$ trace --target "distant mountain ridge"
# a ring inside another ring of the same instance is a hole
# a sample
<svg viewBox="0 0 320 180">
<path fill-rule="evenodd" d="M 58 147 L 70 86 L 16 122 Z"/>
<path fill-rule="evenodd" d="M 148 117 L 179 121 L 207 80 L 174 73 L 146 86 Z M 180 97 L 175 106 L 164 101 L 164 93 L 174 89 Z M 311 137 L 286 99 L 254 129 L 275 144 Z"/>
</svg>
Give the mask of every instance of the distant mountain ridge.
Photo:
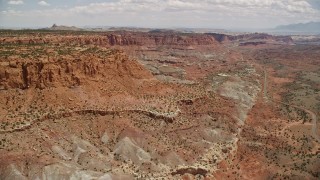
<svg viewBox="0 0 320 180">
<path fill-rule="evenodd" d="M 309 22 L 307 23 L 303 23 L 293 24 L 277 26 L 275 29 L 275 30 L 282 31 L 299 32 L 319 32 L 320 34 L 320 22 Z"/>
<path fill-rule="evenodd" d="M 83 30 L 83 29 L 73 26 L 65 26 L 59 25 L 59 26 L 55 24 L 54 23 L 51 27 L 47 28 L 44 29 L 47 30 L 63 30 L 74 31 L 78 31 Z"/>
</svg>

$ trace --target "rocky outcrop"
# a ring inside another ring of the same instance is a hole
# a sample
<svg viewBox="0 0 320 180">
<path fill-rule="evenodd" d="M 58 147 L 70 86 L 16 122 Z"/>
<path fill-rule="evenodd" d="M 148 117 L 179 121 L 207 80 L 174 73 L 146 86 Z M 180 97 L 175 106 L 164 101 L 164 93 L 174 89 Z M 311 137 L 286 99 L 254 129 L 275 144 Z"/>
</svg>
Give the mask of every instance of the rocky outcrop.
<svg viewBox="0 0 320 180">
<path fill-rule="evenodd" d="M 45 59 L 30 60 L 16 59 L 13 63 L 0 63 L 0 86 L 5 89 L 16 88 L 27 89 L 32 87 L 42 89 L 46 87 L 54 87 L 61 86 L 65 87 L 78 86 L 92 78 L 98 79 L 104 77 L 116 76 L 136 78 L 138 79 L 143 78 L 148 78 L 152 77 L 150 73 L 143 68 L 138 62 L 129 59 L 125 54 L 120 51 L 115 50 L 110 52 L 107 57 L 98 57 L 91 53 L 88 54 L 84 53 L 79 55 L 78 58 L 56 57 Z"/>
<path fill-rule="evenodd" d="M 114 151 L 115 155 L 118 156 L 124 160 L 130 160 L 136 164 L 141 164 L 144 162 L 150 161 L 151 158 L 150 154 L 138 146 L 134 141 L 127 137 L 124 138 L 116 144 Z"/>
<path fill-rule="evenodd" d="M 173 175 L 180 174 L 178 175 L 190 174 L 195 175 L 193 176 L 200 175 L 205 176 L 208 172 L 207 170 L 199 168 L 195 168 L 192 167 L 188 168 L 184 168 L 180 169 L 175 172 L 172 173 L 172 175 Z"/>
<path fill-rule="evenodd" d="M 154 33 L 132 32 L 123 32 L 97 33 L 94 35 L 88 35 L 84 34 L 82 35 L 74 34 L 70 33 L 63 36 L 57 36 L 54 34 L 49 32 L 40 36 L 17 37 L 11 38 L 2 37 L 0 40 L 0 44 L 42 44 L 51 43 L 55 44 L 78 45 L 94 45 L 117 46 L 130 46 L 134 45 L 143 46 L 157 46 L 161 45 L 172 46 L 186 46 L 186 47 L 194 45 L 217 45 L 217 41 L 211 35 L 201 34 L 193 34 L 171 33 Z"/>
<path fill-rule="evenodd" d="M 214 40 L 216 40 L 221 43 L 223 42 L 227 42 L 231 40 L 228 38 L 232 38 L 232 36 L 224 34 L 210 33 L 207 34 L 210 35 L 216 39 Z"/>
<path fill-rule="evenodd" d="M 240 124 L 244 124 L 245 120 L 247 119 L 247 115 L 249 111 L 253 106 L 255 103 L 258 92 L 259 94 L 260 88 L 260 84 L 256 82 L 247 82 L 238 77 L 235 77 L 223 83 L 218 90 L 218 93 L 222 96 L 230 98 L 234 100 L 237 104 L 238 113 L 237 114 L 235 118 L 236 119 L 237 119 Z"/>
<path fill-rule="evenodd" d="M 240 43 L 240 46 L 251 46 L 249 45 L 256 46 L 266 44 L 267 44 L 267 43 L 263 41 L 261 42 L 246 42 Z"/>
<path fill-rule="evenodd" d="M 114 46 L 147 46 L 151 47 L 158 46 L 168 46 L 187 47 L 201 45 L 207 45 L 218 46 L 219 43 L 224 43 L 232 41 L 238 41 L 242 42 L 251 41 L 249 42 L 258 41 L 266 41 L 289 44 L 293 44 L 293 39 L 289 36 L 276 36 L 264 33 L 252 33 L 236 35 L 231 35 L 216 33 L 197 34 L 193 33 L 193 34 L 173 32 L 156 32 L 152 33 L 138 32 L 118 31 L 103 33 L 87 34 L 78 32 L 78 34 L 70 32 L 62 36 L 57 36 L 50 31 L 40 35 L 12 37 L 2 37 L 0 40 L 0 44 L 49 44 L 82 45 L 91 45 Z"/>
<path fill-rule="evenodd" d="M 208 33 L 207 35 L 213 36 L 215 40 L 221 43 L 225 43 L 231 41 L 242 41 L 240 42 L 247 41 L 253 42 L 256 41 L 264 41 L 266 44 L 266 41 L 271 41 L 288 44 L 292 44 L 293 42 L 293 38 L 292 40 L 291 36 L 274 36 L 269 34 L 263 33 L 255 33 L 236 35 L 230 35 L 214 33 Z M 253 44 L 253 45 L 257 45 L 260 43 L 255 43 L 257 44 Z"/>
<path fill-rule="evenodd" d="M 27 178 L 22 173 L 16 166 L 17 165 L 11 164 L 5 169 L 0 171 L 0 179 L 6 179 L 11 180 L 12 178 L 12 180 L 16 179 L 27 180 Z"/>
</svg>

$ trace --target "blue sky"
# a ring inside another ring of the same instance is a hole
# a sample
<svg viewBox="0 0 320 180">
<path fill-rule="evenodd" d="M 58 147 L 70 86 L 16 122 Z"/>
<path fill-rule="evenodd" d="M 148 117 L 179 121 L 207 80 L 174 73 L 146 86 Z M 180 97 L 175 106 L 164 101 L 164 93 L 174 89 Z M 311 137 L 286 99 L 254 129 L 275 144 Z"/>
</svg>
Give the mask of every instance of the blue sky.
<svg viewBox="0 0 320 180">
<path fill-rule="evenodd" d="M 247 29 L 254 28 L 271 28 L 278 25 L 314 21 L 320 21 L 320 0 L 0 0 L 0 26 L 5 27 L 47 27 L 55 23 L 59 25 L 92 26 L 125 26 L 148 27 L 156 27 L 160 28 L 171 27 L 217 28 L 233 29 L 234 28 L 243 28 Z"/>
</svg>

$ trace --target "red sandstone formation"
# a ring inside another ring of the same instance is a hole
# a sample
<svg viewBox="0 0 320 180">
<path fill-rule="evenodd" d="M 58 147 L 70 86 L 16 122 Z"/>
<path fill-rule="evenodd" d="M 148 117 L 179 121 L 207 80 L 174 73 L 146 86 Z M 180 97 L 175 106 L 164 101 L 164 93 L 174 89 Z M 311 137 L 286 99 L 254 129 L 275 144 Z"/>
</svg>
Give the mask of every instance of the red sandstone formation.
<svg viewBox="0 0 320 180">
<path fill-rule="evenodd" d="M 320 131 L 314 116 L 318 117 L 319 67 L 319 46 L 287 46 L 292 43 L 290 37 L 277 37 L 265 34 L 251 34 L 235 36 L 216 34 L 186 34 L 170 32 L 117 32 L 25 31 L 0 32 L 0 179 L 33 179 L 42 178 L 65 179 L 162 179 L 280 179 L 284 178 L 319 179 L 319 143 L 316 135 Z"/>
</svg>

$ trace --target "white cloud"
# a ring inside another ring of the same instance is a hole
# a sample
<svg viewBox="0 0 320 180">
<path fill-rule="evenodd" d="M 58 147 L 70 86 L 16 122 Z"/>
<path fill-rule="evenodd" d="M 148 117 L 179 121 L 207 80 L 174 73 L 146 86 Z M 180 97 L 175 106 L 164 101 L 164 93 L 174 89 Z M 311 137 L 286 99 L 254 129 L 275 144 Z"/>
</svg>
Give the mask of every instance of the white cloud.
<svg viewBox="0 0 320 180">
<path fill-rule="evenodd" d="M 89 3 L 89 1 L 85 4 L 75 6 L 68 8 L 58 8 L 31 10 L 25 10 L 20 13 L 29 19 L 39 20 L 37 17 L 42 16 L 44 22 L 55 22 L 60 23 L 55 19 L 60 19 L 62 24 L 68 24 L 77 23 L 84 25 L 92 24 L 99 25 L 103 25 L 140 26 L 142 25 L 155 27 L 160 26 L 164 27 L 168 26 L 201 27 L 252 27 L 259 28 L 270 27 L 281 24 L 285 24 L 299 22 L 316 21 L 320 21 L 320 10 L 310 4 L 310 0 L 114 0 L 97 3 Z M 38 1 L 40 5 L 50 5 L 45 1 Z M 8 20 L 13 12 L 6 12 L 6 16 Z M 20 20 L 25 23 L 25 18 Z M 77 21 L 80 17 L 82 21 Z"/>
<path fill-rule="evenodd" d="M 227 9 L 231 12 L 236 12 L 239 10 L 242 12 L 258 12 L 262 10 L 266 11 L 267 15 L 269 11 L 276 10 L 280 12 L 283 11 L 287 11 L 291 13 L 312 13 L 319 10 L 314 9 L 309 3 L 308 0 L 207 0 L 203 1 L 193 0 L 121 0 L 117 1 L 98 3 L 91 3 L 87 5 L 81 6 L 76 6 L 70 10 L 76 13 L 97 14 L 112 11 L 130 11 L 130 12 L 134 11 L 138 12 L 145 11 L 202 11 L 215 11 L 223 8 Z"/>
<path fill-rule="evenodd" d="M 14 5 L 21 5 L 25 3 L 21 0 L 11 0 L 7 2 L 9 3 L 7 4 Z"/>
<path fill-rule="evenodd" d="M 21 11 L 11 10 L 6 10 L 1 12 L 3 15 L 7 15 L 16 16 L 21 14 L 22 12 Z"/>
<path fill-rule="evenodd" d="M 43 6 L 50 6 L 50 4 L 45 1 L 41 1 L 37 3 L 40 5 Z"/>
</svg>

